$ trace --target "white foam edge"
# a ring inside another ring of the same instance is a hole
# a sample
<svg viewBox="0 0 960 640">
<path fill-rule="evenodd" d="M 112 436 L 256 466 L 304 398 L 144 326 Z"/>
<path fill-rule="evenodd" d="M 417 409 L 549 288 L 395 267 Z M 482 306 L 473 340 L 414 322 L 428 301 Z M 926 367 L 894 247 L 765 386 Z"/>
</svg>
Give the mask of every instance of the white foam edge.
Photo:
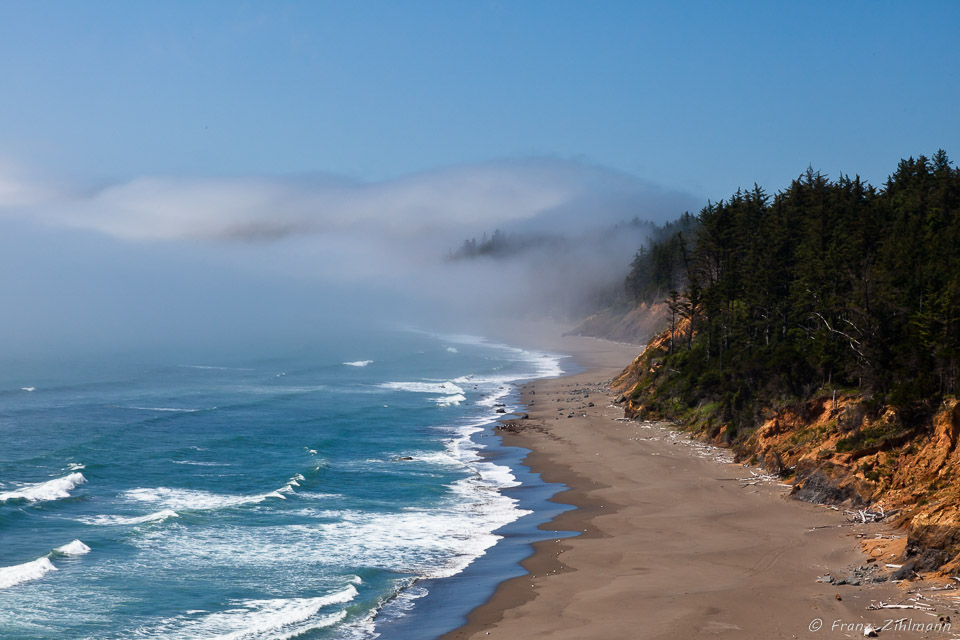
<svg viewBox="0 0 960 640">
<path fill-rule="evenodd" d="M 505 351 L 537 366 L 538 370 L 534 378 L 556 377 L 563 374 L 563 369 L 559 366 L 560 361 L 570 356 L 538 350 L 520 348 L 492 341 L 485 337 L 467 334 L 448 334 L 425 332 L 413 330 L 413 332 L 424 333 L 433 337 L 442 342 L 465 345 L 480 346 Z"/>
<path fill-rule="evenodd" d="M 429 593 L 425 587 L 416 584 L 416 579 L 399 584 L 395 593 L 385 598 L 380 598 L 376 606 L 370 609 L 367 615 L 352 622 L 344 627 L 340 631 L 344 640 L 369 640 L 382 637 L 376 630 L 376 626 L 379 622 L 392 620 L 403 616 L 412 609 L 416 601 Z"/>
<path fill-rule="evenodd" d="M 0 568 L 0 589 L 6 589 L 26 582 L 40 579 L 48 573 L 57 570 L 48 556 L 44 556 L 35 560 L 21 564 Z"/>
<path fill-rule="evenodd" d="M 87 524 L 100 526 L 135 525 L 156 522 L 162 522 L 168 519 L 180 517 L 178 513 L 170 509 L 166 509 L 141 516 L 103 515 L 77 518 L 78 521 Z"/>
<path fill-rule="evenodd" d="M 91 548 L 78 539 L 54 549 L 49 553 L 37 559 L 17 565 L 0 567 L 0 589 L 6 589 L 23 583 L 42 579 L 46 574 L 58 570 L 51 560 L 51 556 L 81 556 L 90 552 Z"/>
<path fill-rule="evenodd" d="M 312 631 L 332 626 L 344 620 L 348 614 L 345 609 L 317 617 L 321 609 L 334 605 L 347 604 L 359 595 L 354 584 L 349 584 L 345 589 L 330 595 L 308 598 L 289 598 L 230 601 L 228 609 L 211 613 L 197 610 L 176 617 L 164 620 L 150 629 L 138 629 L 138 637 L 186 640 L 288 640 Z"/>
<path fill-rule="evenodd" d="M 419 381 L 394 381 L 377 384 L 379 388 L 396 391 L 404 391 L 418 393 L 446 394 L 450 395 L 457 394 L 463 394 L 464 390 L 452 381 L 448 380 L 423 380 Z"/>
<path fill-rule="evenodd" d="M 202 408 L 188 408 L 166 407 L 153 407 L 131 406 L 124 406 L 120 408 L 143 411 L 156 412 L 190 413 L 212 410 L 216 409 L 218 407 Z"/>
<path fill-rule="evenodd" d="M 84 543 L 80 539 L 76 539 L 68 543 L 56 548 L 52 551 L 59 554 L 69 556 L 77 556 L 84 555 L 90 552 L 91 548 Z"/>
<path fill-rule="evenodd" d="M 70 497 L 70 491 L 79 485 L 86 482 L 86 478 L 80 472 L 74 472 L 65 476 L 39 483 L 26 483 L 11 491 L 0 493 L 0 502 L 11 500 L 21 499 L 33 502 L 48 501 Z"/>
<path fill-rule="evenodd" d="M 202 490 L 161 487 L 153 488 L 138 488 L 122 492 L 123 499 L 134 502 L 161 504 L 170 510 L 186 510 L 205 511 L 251 504 L 258 504 L 270 498 L 286 499 L 279 489 L 264 494 L 246 495 L 218 494 Z M 290 486 L 285 485 L 281 490 Z"/>
<path fill-rule="evenodd" d="M 163 513 L 173 514 L 166 517 L 177 517 L 175 509 L 202 511 L 260 503 L 269 498 L 287 500 L 287 495 L 295 492 L 295 487 L 299 487 L 306 478 L 302 473 L 296 473 L 281 487 L 265 494 L 245 495 L 219 494 L 197 489 L 183 489 L 162 487 L 150 488 L 136 488 L 122 493 L 125 498 L 132 501 L 165 504 L 169 509 L 142 518 L 150 517 Z M 135 524 L 134 519 L 124 522 L 117 521 L 113 523 Z"/>
<path fill-rule="evenodd" d="M 443 396 L 431 399 L 437 406 L 442 407 L 457 406 L 462 402 L 466 402 L 466 397 L 462 394 L 455 394 L 451 395 Z"/>
</svg>

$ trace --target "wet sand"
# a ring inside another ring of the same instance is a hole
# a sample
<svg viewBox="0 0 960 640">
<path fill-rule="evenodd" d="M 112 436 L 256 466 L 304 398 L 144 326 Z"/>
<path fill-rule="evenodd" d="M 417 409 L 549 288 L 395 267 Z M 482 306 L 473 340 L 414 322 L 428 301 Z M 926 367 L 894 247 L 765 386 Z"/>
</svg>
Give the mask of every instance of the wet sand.
<svg viewBox="0 0 960 640">
<path fill-rule="evenodd" d="M 835 622 L 883 624 L 891 612 L 866 610 L 871 600 L 896 598 L 900 591 L 895 585 L 837 586 L 816 582 L 822 574 L 844 575 L 853 566 L 866 564 L 857 536 L 875 537 L 883 525 L 850 525 L 840 512 L 787 498 L 789 489 L 775 480 L 755 481 L 752 468 L 722 460 L 725 452 L 690 441 L 666 425 L 621 420 L 623 410 L 613 405 L 606 384 L 638 354 L 641 347 L 579 337 L 542 339 L 531 345 L 569 354 L 587 371 L 577 375 L 531 382 L 522 393 L 530 418 L 516 422 L 516 433 L 504 430 L 505 443 L 531 449 L 526 462 L 547 481 L 564 483 L 571 488 L 554 499 L 577 506 L 544 527 L 552 530 L 584 532 L 578 537 L 539 542 L 524 566 L 531 574 L 503 582 L 490 600 L 470 614 L 467 625 L 444 636 L 445 640 L 482 639 L 756 638 L 863 637 L 862 631 L 838 631 Z M 819 618 L 825 626 L 813 633 Z"/>
</svg>

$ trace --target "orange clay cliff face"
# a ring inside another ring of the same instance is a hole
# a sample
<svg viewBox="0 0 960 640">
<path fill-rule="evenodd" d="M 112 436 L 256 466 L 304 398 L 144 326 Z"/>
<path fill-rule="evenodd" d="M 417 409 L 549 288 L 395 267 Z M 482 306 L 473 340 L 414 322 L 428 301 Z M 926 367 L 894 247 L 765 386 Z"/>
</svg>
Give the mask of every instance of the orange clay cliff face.
<svg viewBox="0 0 960 640">
<path fill-rule="evenodd" d="M 658 334 L 611 385 L 619 393 L 627 418 L 672 419 L 696 437 L 734 448 L 738 460 L 757 464 L 793 483 L 793 497 L 812 502 L 844 505 L 851 509 L 883 508 L 885 512 L 896 511 L 891 521 L 908 532 L 907 554 L 915 559 L 917 571 L 935 571 L 955 576 L 960 570 L 960 451 L 957 446 L 960 433 L 960 406 L 955 398 L 944 401 L 929 421 L 909 427 L 901 423 L 892 407 L 878 406 L 864 412 L 865 400 L 857 392 L 823 392 L 795 405 L 764 408 L 761 425 L 732 439 L 725 437 L 727 426 L 719 422 L 709 406 L 680 412 L 664 411 L 662 397 L 656 403 L 659 358 L 669 347 L 670 331 Z M 681 324 L 675 330 L 674 340 L 685 333 Z"/>
</svg>

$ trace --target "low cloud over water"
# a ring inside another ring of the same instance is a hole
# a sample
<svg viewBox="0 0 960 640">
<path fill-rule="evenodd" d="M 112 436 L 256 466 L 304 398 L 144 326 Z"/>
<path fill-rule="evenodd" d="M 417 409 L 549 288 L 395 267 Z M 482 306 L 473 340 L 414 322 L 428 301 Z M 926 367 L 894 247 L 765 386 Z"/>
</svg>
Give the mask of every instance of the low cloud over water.
<svg viewBox="0 0 960 640">
<path fill-rule="evenodd" d="M 254 334 L 257 326 L 281 324 L 296 335 L 320 320 L 373 313 L 402 321 L 428 317 L 495 317 L 504 304 L 524 300 L 556 310 L 565 306 L 562 292 L 618 280 L 642 240 L 643 226 L 610 232 L 614 225 L 636 218 L 661 222 L 700 205 L 697 199 L 597 165 L 551 159 L 526 159 L 450 167 L 380 182 L 363 182 L 339 176 L 174 177 L 144 176 L 94 186 L 30 174 L 10 162 L 0 163 L 0 223 L 4 228 L 1 285 L 25 303 L 3 312 L 0 320 L 10 331 L 42 326 L 49 340 L 101 337 L 107 326 L 115 339 L 176 341 L 198 335 Z M 444 259 L 467 238 L 479 238 L 499 228 L 513 237 L 552 238 L 552 242 L 505 258 L 449 262 Z"/>
</svg>

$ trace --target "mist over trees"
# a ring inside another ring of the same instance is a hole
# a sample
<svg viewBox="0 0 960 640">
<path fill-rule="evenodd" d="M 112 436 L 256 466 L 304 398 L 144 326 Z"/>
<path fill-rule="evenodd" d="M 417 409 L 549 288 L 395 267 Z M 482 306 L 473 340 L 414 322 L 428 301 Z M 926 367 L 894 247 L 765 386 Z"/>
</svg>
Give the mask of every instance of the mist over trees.
<svg viewBox="0 0 960 640">
<path fill-rule="evenodd" d="M 675 221 L 666 223 L 655 230 L 649 243 L 641 247 L 635 255 L 624 283 L 625 293 L 628 299 L 634 303 L 659 300 L 667 296 L 669 292 L 680 288 L 686 280 L 686 273 L 690 252 L 696 231 L 699 225 L 697 218 L 686 211 L 680 218 Z"/>
<path fill-rule="evenodd" d="M 894 405 L 904 423 L 923 421 L 944 397 L 957 395 L 960 385 L 960 173 L 942 150 L 932 156 L 903 159 L 881 189 L 844 174 L 833 180 L 811 168 L 773 196 L 759 186 L 703 208 L 697 217 L 685 215 L 652 244 L 637 253 L 625 282 L 626 294 L 637 301 L 667 301 L 671 310 L 673 334 L 662 357 L 661 378 L 640 383 L 658 387 L 648 400 L 666 415 L 715 402 L 719 418 L 737 430 L 758 424 L 760 409 L 807 398 L 820 389 L 861 390 L 869 406 Z"/>
<path fill-rule="evenodd" d="M 506 257 L 533 248 L 560 244 L 564 241 L 561 237 L 545 236 L 539 236 L 531 237 L 527 236 L 509 235 L 498 228 L 488 237 L 485 233 L 480 240 L 469 238 L 455 251 L 450 252 L 447 257 L 448 260 L 460 260 L 484 256 L 497 257 Z"/>
<path fill-rule="evenodd" d="M 654 222 L 635 217 L 610 224 L 588 224 L 594 215 L 610 216 L 605 211 L 578 211 L 580 218 L 586 222 L 577 229 L 562 221 L 540 220 L 536 226 L 507 231 L 497 228 L 490 234 L 464 240 L 457 249 L 448 251 L 444 259 L 448 270 L 471 269 L 490 274 L 490 280 L 505 288 L 512 281 L 527 282 L 530 288 L 523 297 L 540 314 L 566 323 L 579 322 L 585 317 L 611 307 L 621 308 L 632 303 L 625 295 L 622 283 L 622 270 L 637 244 L 645 245 L 661 231 Z M 667 223 L 671 230 L 675 223 Z"/>
<path fill-rule="evenodd" d="M 534 250 L 561 253 L 583 243 L 586 239 L 592 244 L 627 234 L 644 239 L 644 246 L 649 242 L 672 234 L 678 227 L 679 222 L 668 222 L 661 228 L 652 222 L 635 217 L 629 220 L 572 235 L 568 233 L 543 231 L 537 232 L 506 232 L 497 228 L 488 236 L 485 232 L 480 239 L 468 238 L 455 250 L 448 252 L 446 257 L 448 261 L 464 260 L 483 257 L 506 258 Z M 685 213 L 685 218 L 696 220 L 691 216 Z"/>
</svg>

